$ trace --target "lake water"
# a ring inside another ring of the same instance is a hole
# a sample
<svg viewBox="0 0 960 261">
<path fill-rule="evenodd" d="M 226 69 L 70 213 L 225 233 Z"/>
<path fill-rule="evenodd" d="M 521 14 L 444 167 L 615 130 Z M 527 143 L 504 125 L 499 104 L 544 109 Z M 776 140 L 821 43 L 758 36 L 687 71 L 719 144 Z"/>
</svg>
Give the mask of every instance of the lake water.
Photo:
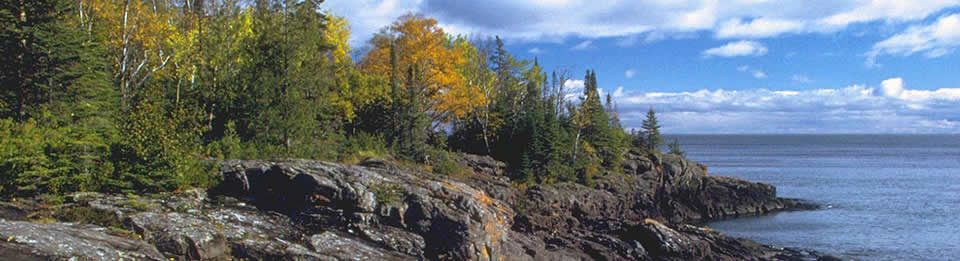
<svg viewBox="0 0 960 261">
<path fill-rule="evenodd" d="M 742 218 L 709 223 L 709 227 L 727 234 L 777 246 L 806 248 L 842 257 L 869 260 L 960 260 L 960 135 L 681 135 L 676 137 L 689 158 L 708 165 L 710 175 L 729 176 L 776 185 L 779 196 L 806 199 L 825 205 L 825 210 L 786 212 L 766 216 Z"/>
</svg>

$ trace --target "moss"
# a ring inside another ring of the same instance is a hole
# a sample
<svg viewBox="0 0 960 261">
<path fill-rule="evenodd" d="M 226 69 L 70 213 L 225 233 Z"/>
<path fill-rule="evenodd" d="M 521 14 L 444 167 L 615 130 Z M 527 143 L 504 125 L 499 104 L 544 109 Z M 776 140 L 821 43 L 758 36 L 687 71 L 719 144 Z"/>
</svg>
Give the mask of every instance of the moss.
<svg viewBox="0 0 960 261">
<path fill-rule="evenodd" d="M 151 211 L 159 207 L 151 202 L 143 200 L 139 196 L 135 195 L 128 195 L 128 199 L 124 202 L 124 206 L 138 211 Z"/>
<path fill-rule="evenodd" d="M 117 227 L 115 228 L 123 227 L 123 225 L 119 218 L 109 211 L 101 210 L 90 207 L 82 206 L 84 207 L 71 207 L 62 209 L 53 213 L 53 217 L 60 221 L 81 223 L 86 224 L 93 224 L 105 227 Z"/>
</svg>

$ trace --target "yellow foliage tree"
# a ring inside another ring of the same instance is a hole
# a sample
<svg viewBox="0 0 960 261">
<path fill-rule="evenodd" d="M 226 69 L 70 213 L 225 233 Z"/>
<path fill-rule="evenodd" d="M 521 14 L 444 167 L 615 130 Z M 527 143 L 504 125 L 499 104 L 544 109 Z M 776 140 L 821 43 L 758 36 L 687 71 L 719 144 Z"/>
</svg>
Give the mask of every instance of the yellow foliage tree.
<svg viewBox="0 0 960 261">
<path fill-rule="evenodd" d="M 175 49 L 177 45 L 189 45 L 193 40 L 192 32 L 178 35 L 176 26 L 171 23 L 174 12 L 166 1 L 118 0 L 80 0 L 80 6 L 85 8 L 92 19 L 84 21 L 89 24 L 88 28 L 100 27 L 107 33 L 106 42 L 111 54 L 115 70 L 114 77 L 118 80 L 124 104 L 134 95 L 139 87 L 149 78 L 159 71 L 164 70 L 177 53 Z"/>
<path fill-rule="evenodd" d="M 460 69 L 467 63 L 463 50 L 458 50 L 452 38 L 448 37 L 438 25 L 436 20 L 418 15 L 409 14 L 399 18 L 395 23 L 385 29 L 372 40 L 373 49 L 366 55 L 362 68 L 369 73 L 380 75 L 389 75 L 395 72 L 404 72 L 411 68 L 420 73 L 420 85 L 425 87 L 424 95 L 427 102 L 425 110 L 430 116 L 431 122 L 447 122 L 464 116 L 475 108 L 486 103 L 482 90 L 477 84 L 467 82 Z M 394 69 L 391 61 L 391 48 L 396 48 L 397 60 Z M 400 82 L 408 82 L 407 75 L 402 74 L 393 76 Z"/>
</svg>

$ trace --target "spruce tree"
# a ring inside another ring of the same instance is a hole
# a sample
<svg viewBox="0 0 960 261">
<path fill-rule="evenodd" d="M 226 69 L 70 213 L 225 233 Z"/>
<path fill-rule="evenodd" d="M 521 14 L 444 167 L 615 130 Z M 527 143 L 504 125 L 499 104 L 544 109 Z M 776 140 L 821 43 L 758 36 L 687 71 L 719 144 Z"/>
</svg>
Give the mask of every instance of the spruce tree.
<svg viewBox="0 0 960 261">
<path fill-rule="evenodd" d="M 423 163 L 427 161 L 428 137 L 429 122 L 426 115 L 423 111 L 424 105 L 423 88 L 420 81 L 422 75 L 414 66 L 410 66 L 406 77 L 408 81 L 402 90 L 394 91 L 400 97 L 395 97 L 394 107 L 396 118 L 393 120 L 396 124 L 394 133 L 397 135 L 393 138 L 393 145 L 396 151 L 402 156 L 410 160 Z"/>
<path fill-rule="evenodd" d="M 642 123 L 643 134 L 645 137 L 644 142 L 648 151 L 653 152 L 659 152 L 660 147 L 664 144 L 664 139 L 661 134 L 659 128 L 661 127 L 658 122 L 656 117 L 655 112 L 652 107 L 648 111 L 646 119 Z"/>
<path fill-rule="evenodd" d="M 680 146 L 679 141 L 676 137 L 668 146 L 671 154 L 674 154 L 682 157 L 685 156 L 685 152 L 681 150 Z"/>
</svg>

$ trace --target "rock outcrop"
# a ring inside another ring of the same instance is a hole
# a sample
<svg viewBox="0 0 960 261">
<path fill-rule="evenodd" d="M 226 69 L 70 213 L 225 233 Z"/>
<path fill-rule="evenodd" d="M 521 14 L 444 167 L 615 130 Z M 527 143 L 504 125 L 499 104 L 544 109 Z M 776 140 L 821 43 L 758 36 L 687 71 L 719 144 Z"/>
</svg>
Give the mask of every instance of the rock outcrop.
<svg viewBox="0 0 960 261">
<path fill-rule="evenodd" d="M 0 259 L 7 260 L 151 260 L 166 260 L 155 247 L 142 241 L 107 234 L 105 228 L 92 225 L 86 225 L 71 223 L 56 223 L 40 224 L 22 221 L 5 221 L 0 223 Z"/>
<path fill-rule="evenodd" d="M 67 203 L 43 214 L 69 223 L 38 224 L 20 221 L 0 223 L 0 236 L 13 238 L 0 243 L 0 258 L 17 260 L 64 259 L 74 256 L 97 260 L 115 259 L 117 253 L 140 260 L 176 259 L 195 260 L 245 259 L 250 260 L 652 260 L 801 260 L 818 258 L 817 254 L 773 247 L 737 238 L 686 223 L 810 206 L 800 201 L 777 198 L 774 186 L 706 174 L 706 167 L 677 156 L 650 157 L 630 154 L 623 165 L 624 172 L 600 176 L 592 187 L 571 183 L 532 186 L 521 191 L 504 176 L 504 164 L 488 157 L 464 155 L 461 163 L 475 173 L 464 177 L 444 177 L 380 160 L 368 160 L 353 166 L 318 161 L 296 160 L 266 161 L 227 161 L 221 163 L 222 184 L 208 192 L 192 191 L 173 196 L 146 198 L 81 193 L 69 198 Z M 26 204 L 0 204 L 0 218 L 26 219 L 31 210 Z M 119 236 L 105 234 L 105 226 L 128 232 Z M 43 240 L 31 239 L 30 235 L 54 235 Z M 51 248 L 61 243 L 77 247 L 64 249 Z"/>
</svg>

